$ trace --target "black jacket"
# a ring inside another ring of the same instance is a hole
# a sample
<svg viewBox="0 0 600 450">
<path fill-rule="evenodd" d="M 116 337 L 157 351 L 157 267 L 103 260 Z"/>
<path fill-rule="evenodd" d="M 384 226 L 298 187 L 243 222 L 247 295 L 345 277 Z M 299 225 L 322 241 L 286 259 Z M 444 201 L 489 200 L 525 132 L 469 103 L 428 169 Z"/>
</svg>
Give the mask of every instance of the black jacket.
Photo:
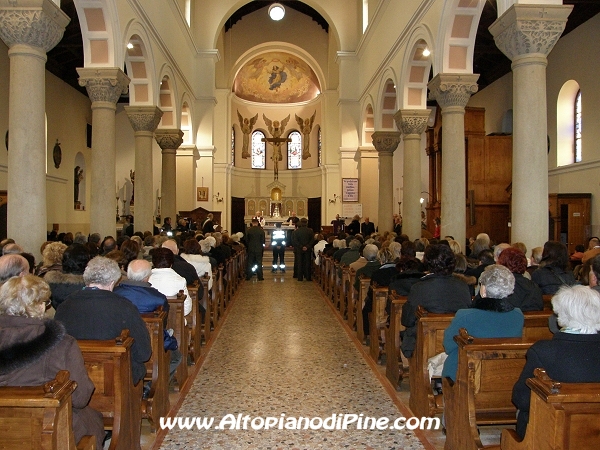
<svg viewBox="0 0 600 450">
<path fill-rule="evenodd" d="M 543 294 L 555 294 L 559 288 L 565 285 L 571 286 L 577 283 L 572 272 L 567 272 L 554 266 L 543 266 L 545 267 L 540 267 L 532 273 L 532 281 L 536 283 L 541 289 Z"/>
<path fill-rule="evenodd" d="M 524 311 L 530 311 L 543 310 L 543 301 L 541 289 L 532 281 L 526 278 L 522 274 L 514 273 L 515 281 L 514 292 L 505 299 L 514 306 Z"/>
</svg>

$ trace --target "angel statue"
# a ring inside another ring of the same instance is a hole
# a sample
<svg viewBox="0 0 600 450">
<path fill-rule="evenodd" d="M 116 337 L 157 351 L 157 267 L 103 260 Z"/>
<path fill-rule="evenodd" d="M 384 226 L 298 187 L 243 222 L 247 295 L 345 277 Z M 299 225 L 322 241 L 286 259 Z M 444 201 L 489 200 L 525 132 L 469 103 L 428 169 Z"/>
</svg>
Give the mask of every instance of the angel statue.
<svg viewBox="0 0 600 450">
<path fill-rule="evenodd" d="M 274 171 L 275 179 L 278 179 L 278 165 L 279 161 L 282 161 L 282 156 L 281 147 L 282 143 L 287 141 L 287 139 L 281 138 L 290 119 L 290 115 L 281 121 L 272 121 L 263 114 L 263 118 L 268 128 L 268 130 L 272 137 L 265 140 L 273 145 L 273 154 L 271 158 L 274 163 Z"/>
<path fill-rule="evenodd" d="M 310 134 L 312 130 L 313 125 L 316 114 L 316 110 L 310 118 L 302 119 L 296 113 L 295 117 L 298 124 L 303 135 L 303 141 L 302 158 L 303 160 L 307 159 L 311 156 L 309 148 L 310 146 Z"/>
<path fill-rule="evenodd" d="M 252 132 L 258 117 L 258 113 L 253 117 L 249 119 L 247 118 L 243 118 L 241 114 L 237 111 L 238 118 L 241 130 L 243 134 L 242 158 L 246 159 L 250 157 L 249 146 L 250 136 Z"/>
</svg>

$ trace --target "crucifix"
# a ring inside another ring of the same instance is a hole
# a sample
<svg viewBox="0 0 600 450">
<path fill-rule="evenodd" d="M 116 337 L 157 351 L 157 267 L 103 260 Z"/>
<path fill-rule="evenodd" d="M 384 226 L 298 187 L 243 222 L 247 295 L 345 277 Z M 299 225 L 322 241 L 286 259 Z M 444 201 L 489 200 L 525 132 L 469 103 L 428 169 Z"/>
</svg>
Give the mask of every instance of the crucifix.
<svg viewBox="0 0 600 450">
<path fill-rule="evenodd" d="M 274 179 L 278 181 L 278 164 L 282 159 L 281 145 L 284 143 L 291 142 L 290 139 L 281 137 L 290 118 L 290 115 L 281 121 L 272 121 L 263 114 L 263 118 L 272 137 L 270 138 L 263 138 L 262 141 L 271 144 L 273 148 L 273 154 L 271 158 L 274 163 Z"/>
</svg>

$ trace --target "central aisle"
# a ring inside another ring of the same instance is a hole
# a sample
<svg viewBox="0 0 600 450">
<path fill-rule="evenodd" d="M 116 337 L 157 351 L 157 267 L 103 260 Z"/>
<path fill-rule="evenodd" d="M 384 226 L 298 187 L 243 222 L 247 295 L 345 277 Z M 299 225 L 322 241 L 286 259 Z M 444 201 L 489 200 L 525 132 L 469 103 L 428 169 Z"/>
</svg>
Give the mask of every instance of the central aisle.
<svg viewBox="0 0 600 450">
<path fill-rule="evenodd" d="M 271 448 L 310 449 L 368 448 L 383 449 L 422 449 L 422 445 L 413 432 L 405 430 L 357 430 L 356 424 L 349 425 L 348 430 L 253 430 L 248 420 L 248 430 L 214 430 L 220 420 L 228 414 L 263 418 L 272 417 L 297 418 L 301 417 L 326 419 L 334 414 L 362 414 L 373 418 L 388 417 L 391 423 L 401 415 L 384 390 L 312 282 L 299 282 L 292 277 L 291 264 L 286 275 L 272 274 L 265 263 L 265 281 L 258 282 L 255 278 L 242 285 L 223 326 L 178 413 L 178 417 L 214 418 L 212 430 L 170 430 L 164 439 L 161 449 L 267 449 Z"/>
</svg>

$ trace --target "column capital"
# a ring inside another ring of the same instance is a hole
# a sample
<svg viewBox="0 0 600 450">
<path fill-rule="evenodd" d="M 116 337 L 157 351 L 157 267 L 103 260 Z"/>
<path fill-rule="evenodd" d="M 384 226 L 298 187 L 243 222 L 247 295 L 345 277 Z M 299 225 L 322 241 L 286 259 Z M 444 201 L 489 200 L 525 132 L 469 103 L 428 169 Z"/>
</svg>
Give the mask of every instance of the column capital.
<svg viewBox="0 0 600 450">
<path fill-rule="evenodd" d="M 406 109 L 404 110 L 398 110 L 394 116 L 397 127 L 403 135 L 421 135 L 426 129 L 429 118 L 431 114 L 431 111 L 427 109 L 410 110 Z"/>
<path fill-rule="evenodd" d="M 160 129 L 155 131 L 155 138 L 162 150 L 175 150 L 180 147 L 183 141 L 183 131 L 179 129 Z"/>
<path fill-rule="evenodd" d="M 10 49 L 14 45 L 20 44 L 40 48 L 47 52 L 56 46 L 61 40 L 70 18 L 51 0 L 22 0 L 7 2 L 11 6 L 0 5 L 0 37 Z"/>
<path fill-rule="evenodd" d="M 120 96 L 127 93 L 130 79 L 120 68 L 76 68 L 79 75 L 78 85 L 86 88 L 88 95 L 92 103 L 97 102 L 107 102 L 116 104 Z"/>
<path fill-rule="evenodd" d="M 388 154 L 388 152 L 391 156 L 399 144 L 401 135 L 400 132 L 392 131 L 377 131 L 372 134 L 372 138 L 373 144 L 375 148 L 379 154 Z"/>
<path fill-rule="evenodd" d="M 448 107 L 459 107 L 464 108 L 473 94 L 477 92 L 478 88 L 477 81 L 479 74 L 467 74 L 439 73 L 429 82 L 428 87 L 430 91 L 430 98 L 436 100 L 443 110 Z"/>
<path fill-rule="evenodd" d="M 536 5 L 514 4 L 499 17 L 489 28 L 497 46 L 511 61 L 519 56 L 533 54 L 547 56 L 559 39 L 564 30 L 568 17 L 572 10 L 573 5 Z"/>
<path fill-rule="evenodd" d="M 131 124 L 135 132 L 154 132 L 156 129 L 160 121 L 163 114 L 162 110 L 156 106 L 125 106 L 124 108 Z"/>
</svg>

